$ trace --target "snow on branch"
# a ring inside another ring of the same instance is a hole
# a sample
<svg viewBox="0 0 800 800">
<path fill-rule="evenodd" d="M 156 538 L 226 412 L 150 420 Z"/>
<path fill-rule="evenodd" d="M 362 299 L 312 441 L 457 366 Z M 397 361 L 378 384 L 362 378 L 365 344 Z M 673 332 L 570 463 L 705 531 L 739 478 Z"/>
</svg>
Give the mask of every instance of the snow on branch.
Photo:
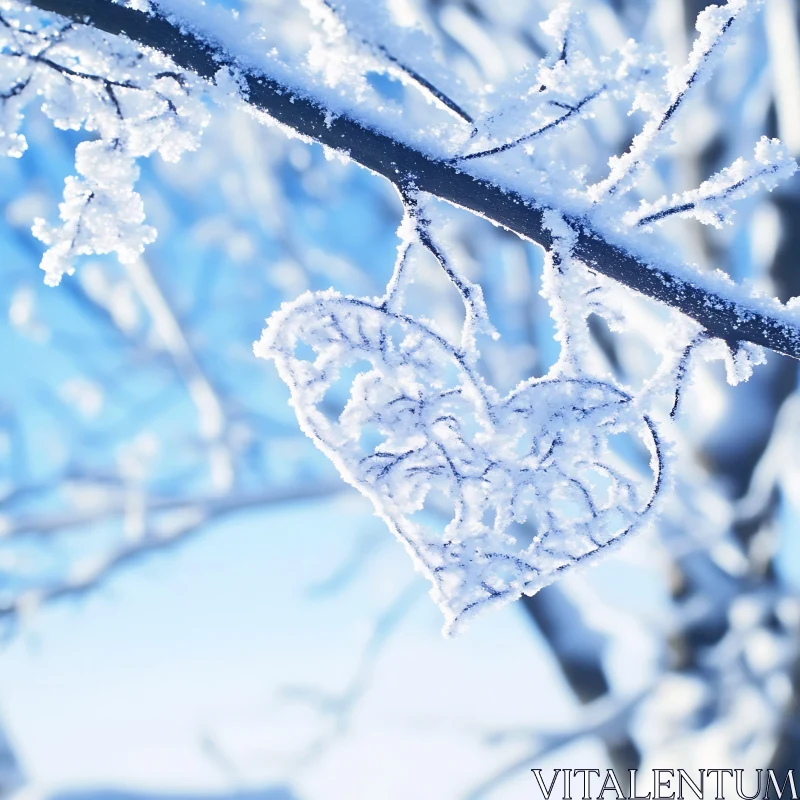
<svg viewBox="0 0 800 800">
<path fill-rule="evenodd" d="M 703 223 L 718 227 L 731 222 L 730 216 L 733 212 L 732 203 L 746 198 L 761 190 L 771 191 L 780 183 L 793 175 L 797 166 L 781 142 L 763 137 L 756 146 L 753 160 L 749 161 L 739 158 L 731 165 L 701 184 L 699 188 L 669 198 L 663 197 L 655 203 L 642 202 L 638 209 L 627 214 L 624 220 L 626 224 L 641 227 L 648 226 L 673 216 L 692 217 Z"/>
<path fill-rule="evenodd" d="M 695 42 L 687 64 L 672 70 L 667 77 L 665 91 L 660 87 L 652 87 L 650 92 L 642 92 L 637 99 L 637 107 L 651 112 L 651 116 L 641 133 L 635 138 L 629 150 L 622 157 L 610 159 L 611 170 L 607 179 L 592 188 L 593 201 L 598 202 L 606 195 L 625 192 L 630 189 L 638 171 L 649 158 L 670 142 L 676 117 L 690 95 L 695 92 L 708 80 L 714 68 L 731 42 L 736 29 L 747 23 L 758 4 L 758 0 L 731 0 L 725 6 L 710 5 L 698 15 L 696 27 L 700 35 Z"/>
<path fill-rule="evenodd" d="M 395 52 L 407 53 L 409 58 L 432 45 L 420 31 L 411 31 L 391 25 L 371 8 L 374 4 L 350 0 L 346 4 L 335 0 L 303 0 L 311 13 L 326 31 L 326 45 L 338 45 L 339 54 L 337 70 L 341 68 L 341 63 L 354 48 L 374 53 L 377 57 L 376 69 L 381 70 L 382 62 L 388 67 L 388 71 L 400 78 L 405 83 L 411 84 L 462 120 L 470 124 L 474 123 L 473 117 L 447 93 L 424 76 L 419 68 L 412 65 L 405 55 L 401 58 Z M 331 62 L 329 55 L 321 53 L 321 59 L 328 67 Z M 437 69 L 437 82 L 445 79 L 441 69 Z M 395 43 L 391 47 L 383 42 L 390 39 Z M 355 58 L 363 57 L 363 53 L 355 52 Z"/>
<path fill-rule="evenodd" d="M 293 132 L 346 155 L 401 187 L 411 179 L 417 188 L 476 213 L 549 249 L 552 239 L 543 221 L 544 209 L 552 202 L 530 197 L 522 184 L 518 187 L 504 175 L 499 183 L 466 171 L 464 164 L 452 164 L 453 154 L 444 153 L 440 142 L 432 141 L 423 149 L 406 130 L 394 136 L 359 108 L 342 107 L 340 99 L 312 86 L 294 86 L 270 73 L 286 77 L 273 62 L 244 57 L 239 61 L 220 40 L 220 29 L 215 36 L 197 33 L 202 21 L 201 9 L 196 9 L 197 24 L 180 23 L 177 18 L 142 12 L 105 0 L 36 0 L 34 6 L 73 21 L 80 29 L 93 28 L 126 38 L 168 57 L 181 70 L 189 70 L 211 82 L 222 68 L 237 65 L 241 98 Z M 594 221 L 579 203 L 571 215 L 577 231 L 575 254 L 582 263 L 638 292 L 672 306 L 703 325 L 711 336 L 731 342 L 748 341 L 800 359 L 800 326 L 795 315 L 777 303 L 750 296 L 719 275 L 702 275 L 661 253 L 654 259 L 638 241 L 600 232 L 600 220 Z M 703 75 L 702 65 L 714 60 L 703 54 L 712 50 L 707 31 L 695 59 L 693 86 Z M 4 8 L 21 8 L 15 0 L 4 0 Z M 686 92 L 679 91 L 672 102 L 684 100 Z M 18 75 L 8 82 L 10 90 L 19 83 Z"/>
<path fill-rule="evenodd" d="M 509 92 L 500 92 L 493 102 L 494 108 L 477 123 L 478 141 L 470 141 L 473 151 L 453 158 L 450 163 L 459 163 L 496 156 L 523 145 L 526 152 L 542 163 L 537 166 L 551 177 L 558 161 L 545 147 L 541 158 L 536 147 L 538 140 L 548 137 L 561 136 L 580 122 L 593 116 L 599 100 L 607 98 L 632 99 L 631 90 L 637 88 L 641 80 L 652 74 L 657 66 L 650 55 L 642 52 L 630 42 L 617 53 L 599 63 L 581 52 L 579 46 L 585 37 L 583 14 L 575 10 L 571 2 L 560 3 L 541 26 L 555 44 L 555 51 L 551 57 L 520 75 Z M 482 139 L 487 143 L 500 139 L 503 143 L 473 149 Z"/>
</svg>

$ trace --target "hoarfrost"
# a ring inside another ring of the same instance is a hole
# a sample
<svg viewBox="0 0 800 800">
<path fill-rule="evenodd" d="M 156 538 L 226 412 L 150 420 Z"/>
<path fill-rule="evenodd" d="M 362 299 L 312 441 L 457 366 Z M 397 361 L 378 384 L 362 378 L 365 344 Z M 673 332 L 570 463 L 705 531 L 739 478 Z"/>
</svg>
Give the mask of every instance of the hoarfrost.
<svg viewBox="0 0 800 800">
<path fill-rule="evenodd" d="M 41 263 L 48 285 L 58 285 L 63 274 L 71 274 L 76 256 L 115 252 L 124 263 L 134 261 L 157 233 L 145 223 L 145 208 L 134 188 L 139 172 L 136 159 L 158 152 L 166 161 L 177 161 L 185 150 L 195 148 L 209 116 L 203 102 L 204 86 L 196 77 L 171 70 L 168 60 L 154 56 L 145 59 L 136 44 L 109 37 L 89 27 L 71 25 L 10 0 L 0 1 L 0 146 L 9 155 L 20 156 L 27 145 L 19 131 L 24 108 L 40 99 L 42 109 L 57 128 L 90 131 L 98 140 L 79 144 L 76 153 L 77 177 L 67 177 L 59 223 L 49 224 L 39 218 L 34 225 L 34 234 L 48 246 Z"/>
<path fill-rule="evenodd" d="M 305 294 L 272 315 L 255 352 L 276 362 L 302 429 L 336 465 L 344 479 L 365 494 L 429 579 L 451 633 L 480 610 L 535 592 L 568 570 L 593 561 L 637 532 L 656 512 L 671 466 L 665 440 L 694 352 L 725 359 L 729 382 L 744 381 L 764 358 L 760 347 L 715 339 L 700 325 L 672 314 L 665 343 L 655 347 L 657 367 L 640 392 L 620 384 L 598 359 L 588 320 L 601 316 L 612 331 L 625 331 L 632 321 L 618 290 L 575 255 L 580 234 L 603 235 L 629 252 L 647 252 L 664 275 L 694 281 L 690 268 L 676 267 L 664 248 L 653 247 L 663 220 L 682 215 L 717 227 L 729 221 L 736 203 L 791 176 L 797 167 L 780 141 L 762 138 L 750 159 L 739 158 L 692 191 L 651 200 L 645 194 L 647 171 L 674 141 L 676 120 L 760 3 L 749 0 L 707 7 L 697 18 L 698 36 L 686 64 L 670 68 L 665 57 L 632 40 L 605 54 L 588 45 L 580 4 L 560 1 L 542 27 L 552 41 L 551 52 L 506 85 L 469 93 L 449 74 L 427 34 L 363 0 L 303 0 L 316 27 L 306 58 L 285 64 L 264 31 L 250 31 L 230 12 L 180 0 L 127 4 L 178 20 L 220 55 L 215 91 L 151 50 L 9 0 L 0 0 L 0 151 L 18 158 L 27 147 L 20 127 L 25 108 L 37 100 L 56 126 L 93 134 L 76 148 L 76 175 L 67 179 L 58 224 L 37 220 L 33 231 L 48 247 L 41 265 L 51 286 L 72 272 L 77 256 L 110 253 L 132 265 L 155 235 L 135 188 L 139 159 L 157 152 L 170 161 L 196 146 L 208 116 L 204 99 L 244 102 L 255 71 L 290 96 L 318 104 L 328 131 L 344 115 L 435 162 L 535 200 L 549 245 L 542 294 L 550 304 L 562 353 L 547 376 L 525 380 L 503 395 L 480 376 L 480 344 L 496 336 L 480 285 L 464 276 L 439 235 L 449 215 L 395 165 L 405 210 L 394 272 L 381 298 L 352 297 L 333 290 Z M 462 299 L 465 321 L 453 342 L 432 321 L 409 314 L 403 301 L 417 263 L 408 253 L 427 250 Z M 648 117 L 627 151 L 606 161 L 601 146 L 583 147 L 590 124 L 611 103 Z M 389 74 L 431 101 L 429 121 L 419 126 L 370 84 L 370 73 Z M 649 452 L 649 474 L 635 473 L 620 454 L 630 443 Z M 746 294 L 730 281 L 695 276 L 735 305 Z M 348 400 L 340 412 L 331 399 L 343 383 Z M 754 308 L 784 314 L 766 300 L 751 298 Z M 325 153 L 345 157 L 348 141 Z M 219 462 L 220 486 L 228 481 L 224 459 Z M 219 419 L 206 433 L 217 435 Z"/>
</svg>

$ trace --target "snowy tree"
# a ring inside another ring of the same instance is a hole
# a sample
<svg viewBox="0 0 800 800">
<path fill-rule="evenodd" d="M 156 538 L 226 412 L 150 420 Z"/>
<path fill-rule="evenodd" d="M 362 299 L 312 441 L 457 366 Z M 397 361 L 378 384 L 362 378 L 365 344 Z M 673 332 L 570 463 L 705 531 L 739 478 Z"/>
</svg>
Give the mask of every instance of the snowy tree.
<svg viewBox="0 0 800 800">
<path fill-rule="evenodd" d="M 57 128 L 86 131 L 75 146 L 75 176 L 67 178 L 57 223 L 47 207 L 32 232 L 46 246 L 41 261 L 47 283 L 75 293 L 123 339 L 170 361 L 197 412 L 196 452 L 161 466 L 155 438 L 143 434 L 119 448 L 113 470 L 77 445 L 58 471 L 28 486 L 14 478 L 5 502 L 9 561 L 5 613 L 12 620 L 38 603 L 94 589 L 118 565 L 186 538 L 214 518 L 238 509 L 339 492 L 339 483 L 302 467 L 256 466 L 258 442 L 290 434 L 238 406 L 224 377 L 213 377 L 146 259 L 157 232 L 136 189 L 141 160 L 157 152 L 171 162 L 196 149 L 215 105 L 238 109 L 324 148 L 332 172 L 351 160 L 390 181 L 403 205 L 393 270 L 371 265 L 361 277 L 332 262 L 314 268 L 288 233 L 266 271 L 286 302 L 269 319 L 255 354 L 275 360 L 301 429 L 373 506 L 427 577 L 450 632 L 483 608 L 534 593 L 574 567 L 594 562 L 657 519 L 675 579 L 675 618 L 663 622 L 665 648 L 677 655 L 647 690 L 621 697 L 579 729 L 540 735 L 542 750 L 593 731 L 621 764 L 635 763 L 645 748 L 627 724 L 634 711 L 659 717 L 658 696 L 680 679 L 704 690 L 682 723 L 708 737 L 702 704 L 732 718 L 725 751 L 757 758 L 794 746 L 779 724 L 794 695 L 773 676 L 791 674 L 797 632 L 792 595 L 780 588 L 768 543 L 781 492 L 791 495 L 792 371 L 766 362 L 763 348 L 798 358 L 800 337 L 790 270 L 771 286 L 735 282 L 727 275 L 758 277 L 754 264 L 786 263 L 779 216 L 791 208 L 790 194 L 768 205 L 763 197 L 795 172 L 797 89 L 780 67 L 798 56 L 791 5 L 740 1 L 698 10 L 695 39 L 684 53 L 664 52 L 672 4 L 536 4 L 511 21 L 456 6 L 319 2 L 289 11 L 283 5 L 232 9 L 177 2 L 120 5 L 103 0 L 2 1 L 3 148 L 16 157 L 27 148 L 22 112 L 37 103 Z M 524 599 L 579 698 L 589 703 L 613 694 L 596 646 L 591 597 L 554 589 Z M 735 397 L 760 398 L 757 413 L 735 427 L 744 445 L 705 445 L 690 420 L 714 360 L 722 362 L 731 385 L 752 379 Z M 25 569 L 33 536 L 85 527 L 99 518 L 119 522 L 69 542 L 54 562 Z M 558 355 L 546 357 L 537 287 L 517 290 L 532 250 L 500 229 L 543 248 L 541 293 L 552 315 Z M 708 652 L 735 652 L 750 709 L 726 705 L 732 685 L 715 680 L 721 666 Z M 64 384 L 59 402 L 91 415 L 103 400 L 91 380 Z M 10 320 L 34 338 L 48 317 L 34 315 L 29 290 L 14 295 Z M 480 26 L 519 41 L 501 70 Z M 761 738 L 736 730 L 735 717 L 768 706 Z M 279 214 L 280 190 L 250 195 L 260 214 Z M 292 156 L 259 156 L 261 170 L 308 158 L 290 144 Z M 214 151 L 221 165 L 245 145 L 233 134 Z M 251 275 L 236 289 L 249 304 L 262 290 Z M 766 636 L 776 653 L 762 664 L 751 652 Z M 38 492 L 53 513 L 31 515 L 27 501 Z M 69 494 L 66 508 L 47 495 L 53 482 Z M 254 253 L 233 230 L 220 235 Z M 90 261 L 113 252 L 119 266 Z M 491 234 L 477 215 L 499 227 Z"/>
</svg>

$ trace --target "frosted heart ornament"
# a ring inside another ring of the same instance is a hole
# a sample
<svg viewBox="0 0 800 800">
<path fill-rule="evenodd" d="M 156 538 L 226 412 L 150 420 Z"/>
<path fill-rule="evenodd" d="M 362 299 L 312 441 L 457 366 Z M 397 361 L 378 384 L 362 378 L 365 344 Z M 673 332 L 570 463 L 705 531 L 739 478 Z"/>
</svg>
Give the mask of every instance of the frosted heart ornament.
<svg viewBox="0 0 800 800">
<path fill-rule="evenodd" d="M 458 275 L 430 237 L 427 224 L 418 211 L 411 215 L 418 243 L 430 248 L 461 292 L 468 313 L 460 346 L 451 343 L 429 321 L 413 318 L 399 309 L 406 253 L 415 242 L 410 239 L 402 247 L 386 297 L 375 299 L 349 297 L 332 290 L 305 294 L 270 317 L 255 354 L 275 361 L 302 429 L 337 468 L 343 479 L 365 495 L 432 585 L 431 595 L 445 616 L 445 633 L 453 634 L 477 612 L 536 592 L 570 569 L 589 563 L 627 540 L 651 516 L 664 475 L 657 430 L 651 419 L 640 411 L 631 394 L 607 380 L 570 374 L 561 363 L 547 377 L 527 380 L 504 397 L 484 381 L 475 367 L 474 336 L 485 316 L 480 288 Z M 622 466 L 617 445 L 623 436 L 636 437 L 651 453 L 648 479 L 633 476 Z M 345 381 L 350 394 L 342 410 L 332 407 L 330 390 Z"/>
</svg>

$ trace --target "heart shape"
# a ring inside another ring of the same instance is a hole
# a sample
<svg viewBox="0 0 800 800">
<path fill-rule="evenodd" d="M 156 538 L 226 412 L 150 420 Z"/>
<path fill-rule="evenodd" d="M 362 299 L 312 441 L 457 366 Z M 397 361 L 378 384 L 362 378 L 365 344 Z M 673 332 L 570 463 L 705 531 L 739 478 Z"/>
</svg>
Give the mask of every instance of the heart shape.
<svg viewBox="0 0 800 800">
<path fill-rule="evenodd" d="M 479 610 L 534 593 L 571 568 L 585 565 L 629 538 L 650 514 L 662 482 L 663 464 L 657 431 L 652 421 L 637 410 L 632 397 L 620 388 L 600 380 L 553 376 L 525 381 L 505 397 L 484 382 L 468 358 L 427 323 L 389 309 L 385 303 L 328 292 L 307 293 L 273 314 L 254 349 L 257 355 L 274 360 L 292 395 L 290 400 L 302 429 L 336 466 L 343 478 L 367 497 L 433 585 L 431 594 L 446 616 L 445 633 L 452 634 Z M 621 466 L 615 438 L 631 431 L 649 448 L 653 483 L 645 488 Z M 343 380 L 350 394 L 343 410 L 332 409 L 337 387 Z M 448 507 L 444 526 L 434 523 Z"/>
</svg>

